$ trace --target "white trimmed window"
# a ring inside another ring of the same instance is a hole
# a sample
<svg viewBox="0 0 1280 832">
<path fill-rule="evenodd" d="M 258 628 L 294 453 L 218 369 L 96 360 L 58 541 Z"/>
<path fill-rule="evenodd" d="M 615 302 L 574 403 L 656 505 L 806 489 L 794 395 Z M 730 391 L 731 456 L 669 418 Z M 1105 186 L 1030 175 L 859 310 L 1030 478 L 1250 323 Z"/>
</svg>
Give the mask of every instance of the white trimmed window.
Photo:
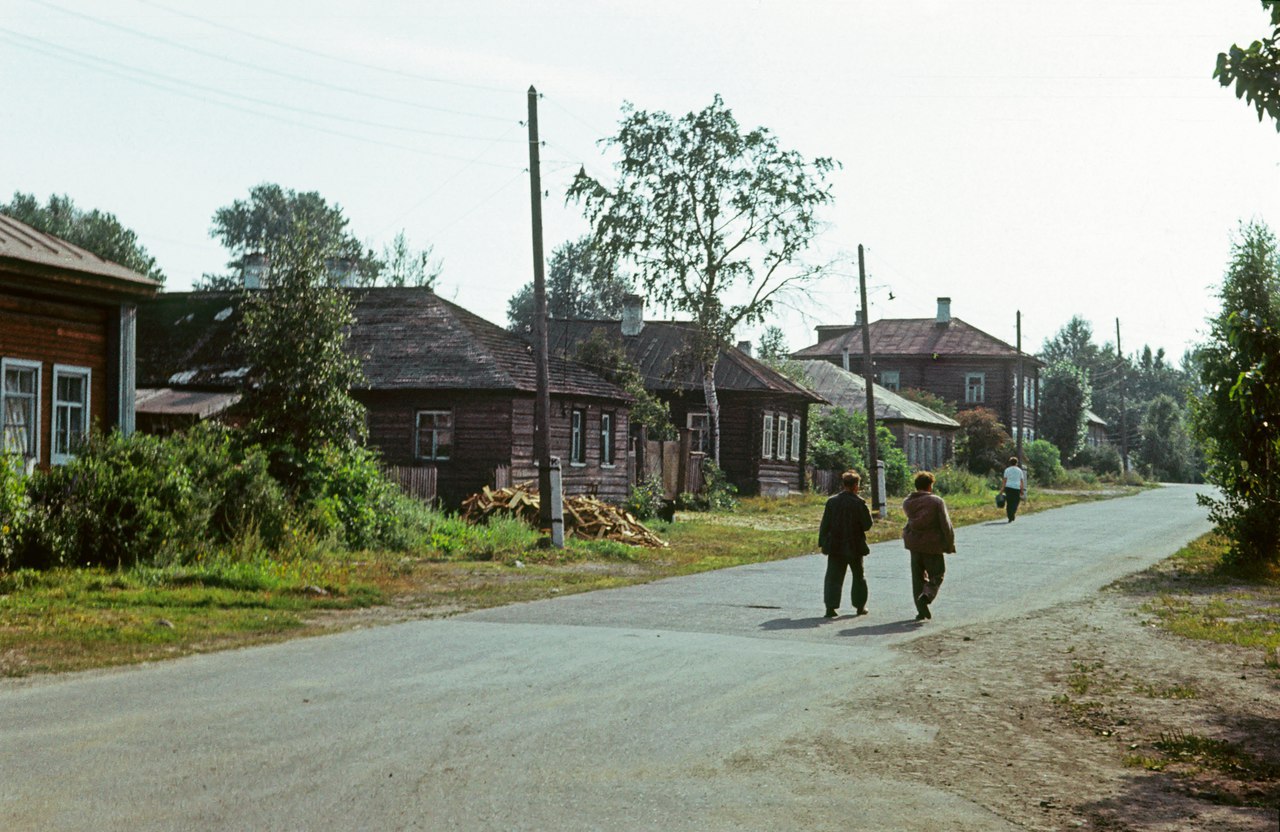
<svg viewBox="0 0 1280 832">
<path fill-rule="evenodd" d="M 415 446 L 414 454 L 416 459 L 437 461 L 450 459 L 453 442 L 453 423 L 451 410 L 421 410 L 416 413 Z"/>
<path fill-rule="evenodd" d="M 40 450 L 39 437 L 40 432 L 39 417 L 41 366 L 39 362 L 14 359 L 2 359 L 0 363 L 0 422 L 3 432 L 0 438 L 0 454 L 12 455 L 25 459 L 38 459 Z"/>
<path fill-rule="evenodd" d="M 880 385 L 889 390 L 897 392 L 900 388 L 900 371 L 894 370 L 885 370 L 880 372 Z"/>
<path fill-rule="evenodd" d="M 966 373 L 965 378 L 965 402 L 969 404 L 980 403 L 985 402 L 985 373 L 979 372 L 974 373 Z"/>
<path fill-rule="evenodd" d="M 581 409 L 573 409 L 571 415 L 571 436 L 570 463 L 576 465 L 585 465 L 586 461 L 585 422 L 585 411 Z"/>
<path fill-rule="evenodd" d="M 615 461 L 615 414 L 611 412 L 603 412 L 601 416 L 600 429 L 600 461 L 602 465 L 613 465 Z"/>
<path fill-rule="evenodd" d="M 791 422 L 791 458 L 798 461 L 800 459 L 801 443 L 801 420 L 799 416 L 793 416 Z"/>
<path fill-rule="evenodd" d="M 776 422 L 776 459 L 785 461 L 788 457 L 789 444 L 788 439 L 788 429 L 789 419 L 787 415 L 779 413 L 775 416 Z"/>
<path fill-rule="evenodd" d="M 705 454 L 710 453 L 710 433 L 709 414 L 705 412 L 691 412 L 687 414 L 686 426 L 691 430 L 690 444 L 691 451 Z"/>
<path fill-rule="evenodd" d="M 774 443 L 774 417 L 772 412 L 767 412 L 763 414 L 762 442 L 761 455 L 763 459 L 769 459 L 773 458 Z"/>
<path fill-rule="evenodd" d="M 91 373 L 89 368 L 55 364 L 53 374 L 53 414 L 51 460 L 53 464 L 63 464 L 75 458 L 79 447 L 87 436 L 89 426 Z"/>
</svg>

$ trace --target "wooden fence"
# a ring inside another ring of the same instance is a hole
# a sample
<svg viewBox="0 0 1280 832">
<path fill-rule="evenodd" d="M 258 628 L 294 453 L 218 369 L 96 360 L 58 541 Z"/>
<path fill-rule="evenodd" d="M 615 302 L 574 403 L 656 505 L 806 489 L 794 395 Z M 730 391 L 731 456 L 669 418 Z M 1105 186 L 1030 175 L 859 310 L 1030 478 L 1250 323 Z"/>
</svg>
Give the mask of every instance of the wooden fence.
<svg viewBox="0 0 1280 832">
<path fill-rule="evenodd" d="M 383 473 L 390 480 L 398 484 L 403 491 L 410 496 L 427 503 L 434 502 L 438 494 L 438 477 L 437 468 L 433 466 L 383 466 Z"/>
</svg>

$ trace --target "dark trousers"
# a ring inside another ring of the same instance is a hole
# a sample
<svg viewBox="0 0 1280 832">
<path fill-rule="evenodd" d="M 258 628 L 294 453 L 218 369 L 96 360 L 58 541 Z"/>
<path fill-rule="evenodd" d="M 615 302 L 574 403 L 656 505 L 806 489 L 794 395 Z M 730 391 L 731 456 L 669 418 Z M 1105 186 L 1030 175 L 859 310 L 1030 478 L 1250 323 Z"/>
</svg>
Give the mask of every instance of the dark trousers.
<svg viewBox="0 0 1280 832">
<path fill-rule="evenodd" d="M 1009 521 L 1012 522 L 1016 515 L 1021 496 L 1021 489 L 1013 488 L 1005 488 L 1005 495 L 1006 500 L 1005 504 L 1006 514 Z"/>
<path fill-rule="evenodd" d="M 868 595 L 868 589 L 864 574 L 863 557 L 856 555 L 847 558 L 837 555 L 828 555 L 824 586 L 824 602 L 827 609 L 836 609 L 840 606 L 843 584 L 846 571 L 852 571 L 851 602 L 857 610 L 866 606 Z"/>
<path fill-rule="evenodd" d="M 930 601 L 936 598 L 945 573 L 945 556 L 940 554 L 927 554 L 911 551 L 910 556 L 912 580 L 912 592 L 918 614 L 925 615 L 925 606 L 918 600 L 923 593 Z"/>
</svg>

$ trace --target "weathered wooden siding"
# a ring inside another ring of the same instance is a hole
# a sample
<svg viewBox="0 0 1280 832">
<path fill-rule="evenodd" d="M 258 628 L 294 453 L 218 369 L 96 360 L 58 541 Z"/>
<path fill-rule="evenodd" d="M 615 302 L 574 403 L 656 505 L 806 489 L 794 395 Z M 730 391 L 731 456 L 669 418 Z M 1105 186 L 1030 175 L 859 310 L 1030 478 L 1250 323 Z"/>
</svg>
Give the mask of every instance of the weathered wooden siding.
<svg viewBox="0 0 1280 832">
<path fill-rule="evenodd" d="M 627 499 L 630 485 L 629 465 L 630 439 L 629 412 L 624 408 L 591 400 L 557 397 L 552 397 L 550 430 L 551 456 L 560 458 L 562 486 L 565 494 L 592 494 L 608 502 L 621 505 Z M 537 473 L 533 458 L 534 399 L 530 397 L 515 399 L 513 406 L 514 440 L 512 450 L 512 480 L 517 483 L 536 479 Z M 581 464 L 570 462 L 572 415 L 573 409 L 582 409 L 585 414 L 584 430 L 586 462 Z M 614 438 L 614 464 L 608 465 L 601 464 L 601 414 L 608 411 L 615 415 Z"/>
<path fill-rule="evenodd" d="M 1012 430 L 1015 423 L 1016 403 L 1016 361 L 993 358 L 988 359 L 941 356 L 935 359 L 923 356 L 874 356 L 877 375 L 885 371 L 898 371 L 900 390 L 910 388 L 921 389 L 942 397 L 962 410 L 981 406 L 995 411 L 1004 425 Z M 965 385 L 966 373 L 980 372 L 985 374 L 985 394 L 983 403 L 969 403 L 965 402 Z M 1028 407 L 1024 413 L 1024 427 L 1035 430 L 1035 409 Z M 1028 360 L 1026 364 L 1027 384 L 1034 384 L 1038 373 Z"/>
<path fill-rule="evenodd" d="M 116 373 L 110 368 L 108 334 L 113 331 L 111 315 L 118 315 L 118 308 L 81 305 L 60 301 L 44 300 L 0 292 L 0 357 L 40 362 L 40 465 L 47 467 L 50 463 L 54 387 L 53 374 L 55 363 L 89 368 L 91 372 L 89 412 L 91 426 L 96 430 L 110 430 L 117 422 L 115 383 Z"/>
<path fill-rule="evenodd" d="M 894 435 L 899 447 L 906 453 L 908 464 L 915 469 L 935 469 L 949 462 L 954 454 L 954 439 L 956 431 L 943 429 L 935 426 L 914 424 L 900 421 L 884 421 L 885 426 Z"/>
</svg>

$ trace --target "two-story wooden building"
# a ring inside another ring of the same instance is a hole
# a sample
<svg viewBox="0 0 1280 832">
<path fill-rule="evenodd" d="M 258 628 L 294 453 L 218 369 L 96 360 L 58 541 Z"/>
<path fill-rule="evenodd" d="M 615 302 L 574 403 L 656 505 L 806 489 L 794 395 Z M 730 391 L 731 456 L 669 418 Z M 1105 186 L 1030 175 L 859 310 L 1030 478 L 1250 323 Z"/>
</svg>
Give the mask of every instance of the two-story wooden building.
<svg viewBox="0 0 1280 832">
<path fill-rule="evenodd" d="M 536 372 L 532 353 L 526 341 L 423 288 L 350 289 L 355 321 L 348 333 L 347 350 L 360 359 L 366 383 L 350 392 L 366 406 L 370 444 L 380 451 L 386 465 L 429 471 L 442 504 L 452 508 L 483 486 L 536 479 L 533 444 Z M 235 407 L 243 407 L 225 397 L 253 374 L 234 337 L 241 318 L 242 293 L 165 293 L 139 310 L 139 381 L 148 400 L 173 400 L 156 391 L 183 391 L 189 406 L 197 409 L 201 393 Z M 630 486 L 629 395 L 578 364 L 553 357 L 550 368 L 552 409 L 550 440 L 553 455 L 561 459 L 563 487 L 568 494 L 592 493 L 617 504 L 626 500 Z"/>
<path fill-rule="evenodd" d="M 959 410 L 983 407 L 993 410 L 1013 434 L 1017 428 L 1017 391 L 1021 385 L 1023 401 L 1022 414 L 1023 439 L 1032 440 L 1036 435 L 1040 360 L 951 315 L 949 298 L 938 298 L 936 318 L 904 319 L 883 319 L 869 323 L 869 332 L 875 382 L 889 390 L 898 391 L 913 388 L 930 392 L 956 405 Z M 818 343 L 794 353 L 793 358 L 825 361 L 859 372 L 863 353 L 861 325 L 817 326 Z"/>
<path fill-rule="evenodd" d="M 158 285 L 151 279 L 9 217 L 0 214 L 0 426 L 0 451 L 7 463 L 27 468 L 60 464 L 72 458 L 90 429 L 133 431 L 134 420 L 135 305 L 157 293 Z"/>
</svg>

